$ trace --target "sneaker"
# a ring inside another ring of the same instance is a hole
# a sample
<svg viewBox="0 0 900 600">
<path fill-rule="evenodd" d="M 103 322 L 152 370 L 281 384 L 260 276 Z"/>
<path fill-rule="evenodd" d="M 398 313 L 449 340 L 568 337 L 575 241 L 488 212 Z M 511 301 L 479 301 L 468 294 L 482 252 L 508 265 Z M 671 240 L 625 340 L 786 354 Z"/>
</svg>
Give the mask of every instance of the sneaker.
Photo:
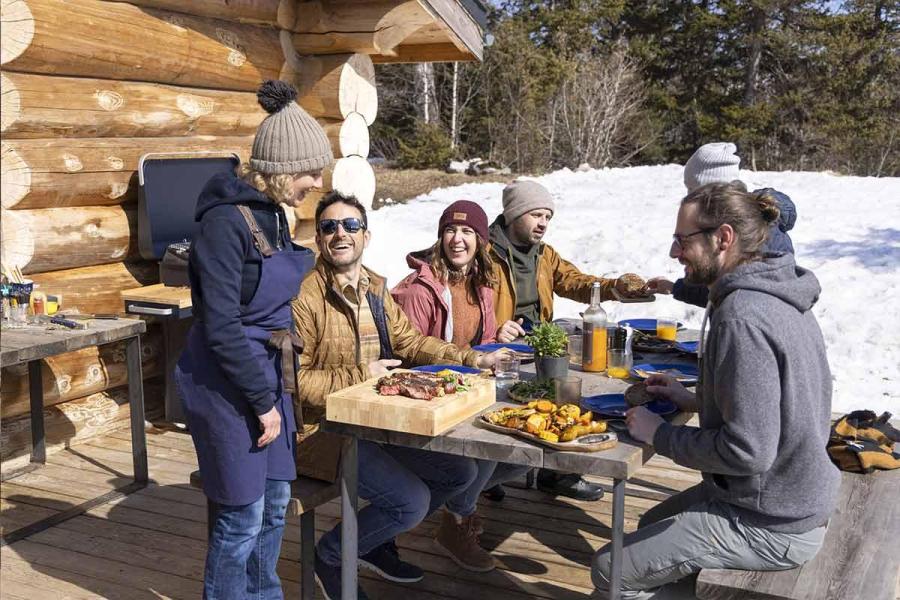
<svg viewBox="0 0 900 600">
<path fill-rule="evenodd" d="M 604 493 L 600 485 L 588 482 L 577 474 L 561 474 L 543 469 L 538 473 L 537 484 L 538 489 L 552 495 L 560 495 L 583 501 L 596 501 L 603 497 Z"/>
<path fill-rule="evenodd" d="M 475 522 L 474 515 L 463 517 L 458 523 L 455 516 L 445 510 L 434 543 L 458 565 L 467 570 L 477 572 L 487 572 L 493 570 L 495 566 L 492 556 L 480 546 L 478 535 L 475 531 Z"/>
<path fill-rule="evenodd" d="M 341 570 L 340 566 L 335 567 L 328 565 L 320 559 L 318 553 L 316 553 L 314 566 L 315 578 L 326 600 L 341 600 Z M 364 592 L 361 587 L 357 587 L 357 600 L 368 600 L 367 596 Z"/>
<path fill-rule="evenodd" d="M 501 483 L 496 485 L 487 489 L 482 492 L 485 497 L 490 500 L 496 502 L 502 501 L 505 497 L 506 493 Z"/>
<path fill-rule="evenodd" d="M 385 543 L 359 558 L 359 565 L 373 571 L 389 581 L 404 583 L 410 583 L 417 582 L 423 579 L 424 573 L 418 566 L 402 561 L 399 557 L 399 551 L 394 540 Z"/>
</svg>

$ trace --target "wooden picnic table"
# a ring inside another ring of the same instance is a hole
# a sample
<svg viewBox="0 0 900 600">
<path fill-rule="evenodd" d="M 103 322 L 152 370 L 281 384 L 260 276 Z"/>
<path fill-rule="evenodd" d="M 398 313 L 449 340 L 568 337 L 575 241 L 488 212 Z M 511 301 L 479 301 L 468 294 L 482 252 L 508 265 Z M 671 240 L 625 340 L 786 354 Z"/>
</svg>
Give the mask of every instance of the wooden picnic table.
<svg viewBox="0 0 900 600">
<path fill-rule="evenodd" d="M 41 359 L 89 347 L 125 340 L 134 474 L 134 482 L 99 497 L 3 535 L 0 539 L 0 546 L 9 544 L 83 513 L 92 508 L 145 487 L 148 481 L 148 464 L 144 423 L 144 406 L 139 335 L 147 330 L 142 320 L 121 318 L 113 320 L 90 319 L 87 329 L 70 329 L 46 323 L 33 323 L 21 328 L 4 328 L 0 340 L 0 366 L 4 367 L 27 363 L 29 383 L 32 448 L 30 464 L 3 476 L 3 480 L 8 480 L 38 468 L 46 462 L 41 365 Z"/>
<path fill-rule="evenodd" d="M 598 452 L 559 451 L 519 437 L 493 431 L 477 426 L 474 419 L 469 419 L 438 436 L 432 437 L 326 421 L 324 429 L 349 436 L 350 440 L 342 456 L 340 475 L 342 521 L 341 543 L 342 561 L 342 600 L 356 599 L 358 561 L 357 530 L 357 441 L 363 440 L 422 449 L 468 457 L 613 478 L 611 573 L 610 599 L 618 599 L 620 590 L 624 516 L 625 483 L 655 454 L 652 446 L 634 440 L 624 431 L 617 432 L 619 440 L 614 448 Z M 622 392 L 635 381 L 608 378 L 604 373 L 588 373 L 570 367 L 570 374 L 582 377 L 582 396 Z M 645 354 L 642 362 L 695 364 L 695 358 L 679 354 Z M 674 424 L 684 424 L 693 415 L 686 413 L 676 413 L 667 419 Z M 681 331 L 679 341 L 697 340 L 697 331 Z M 522 366 L 523 377 L 533 376 L 534 368 L 534 364 Z M 501 400 L 483 412 L 488 412 L 512 405 Z"/>
</svg>

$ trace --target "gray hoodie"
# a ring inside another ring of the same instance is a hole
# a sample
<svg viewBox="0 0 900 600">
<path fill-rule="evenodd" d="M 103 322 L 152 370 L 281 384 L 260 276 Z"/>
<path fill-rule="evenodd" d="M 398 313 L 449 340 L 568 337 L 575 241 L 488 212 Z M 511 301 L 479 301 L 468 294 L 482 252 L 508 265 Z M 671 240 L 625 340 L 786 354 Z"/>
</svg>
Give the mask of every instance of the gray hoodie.
<svg viewBox="0 0 900 600">
<path fill-rule="evenodd" d="M 710 328 L 706 350 L 701 361 L 701 378 L 698 389 L 700 427 L 661 425 L 652 440 L 657 451 L 679 464 L 702 471 L 704 485 L 711 497 L 732 504 L 747 523 L 786 533 L 802 533 L 824 524 L 835 506 L 841 476 L 825 451 L 830 425 L 832 383 L 822 333 L 811 310 L 822 289 L 813 273 L 795 265 L 794 256 L 789 254 L 744 264 L 722 277 L 710 292 Z"/>
</svg>

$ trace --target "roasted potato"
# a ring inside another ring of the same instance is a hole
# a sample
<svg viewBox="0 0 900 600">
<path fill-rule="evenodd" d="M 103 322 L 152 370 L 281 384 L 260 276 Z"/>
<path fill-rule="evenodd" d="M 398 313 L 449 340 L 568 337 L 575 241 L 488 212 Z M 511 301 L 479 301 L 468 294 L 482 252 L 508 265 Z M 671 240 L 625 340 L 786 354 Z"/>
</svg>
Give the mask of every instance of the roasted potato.
<svg viewBox="0 0 900 600">
<path fill-rule="evenodd" d="M 583 425 L 589 425 L 593 419 L 593 415 L 592 411 L 587 411 L 579 417 L 579 423 Z"/>
<path fill-rule="evenodd" d="M 607 422 L 602 420 L 600 421 L 594 421 L 590 423 L 589 429 L 590 429 L 589 433 L 602 433 L 606 432 L 607 428 Z"/>
<path fill-rule="evenodd" d="M 579 419 L 581 413 L 581 409 L 577 405 L 571 404 L 565 404 L 558 409 L 559 414 L 562 414 L 575 420 Z"/>
<path fill-rule="evenodd" d="M 552 412 L 556 409 L 556 405 L 548 400 L 541 400 L 536 402 L 536 410 L 541 413 L 546 413 L 548 414 Z"/>
<path fill-rule="evenodd" d="M 559 437 L 557 434 L 550 431 L 541 431 L 538 435 L 541 439 L 552 442 L 559 442 Z"/>
<path fill-rule="evenodd" d="M 546 429 L 547 429 L 547 420 L 545 416 L 541 414 L 534 414 L 529 416 L 525 424 L 525 428 L 529 433 L 536 434 Z"/>
</svg>

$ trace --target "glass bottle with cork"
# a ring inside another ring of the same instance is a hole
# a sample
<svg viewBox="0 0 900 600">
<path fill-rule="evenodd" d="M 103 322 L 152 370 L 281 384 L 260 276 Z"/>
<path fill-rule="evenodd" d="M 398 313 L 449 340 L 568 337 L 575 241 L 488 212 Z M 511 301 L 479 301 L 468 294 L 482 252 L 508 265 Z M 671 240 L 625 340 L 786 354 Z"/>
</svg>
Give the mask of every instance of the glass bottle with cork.
<svg viewBox="0 0 900 600">
<path fill-rule="evenodd" d="M 601 306 L 602 289 L 599 281 L 592 284 L 590 305 L 583 315 L 582 370 L 589 372 L 603 372 L 607 366 L 607 316 L 605 311 Z"/>
</svg>

